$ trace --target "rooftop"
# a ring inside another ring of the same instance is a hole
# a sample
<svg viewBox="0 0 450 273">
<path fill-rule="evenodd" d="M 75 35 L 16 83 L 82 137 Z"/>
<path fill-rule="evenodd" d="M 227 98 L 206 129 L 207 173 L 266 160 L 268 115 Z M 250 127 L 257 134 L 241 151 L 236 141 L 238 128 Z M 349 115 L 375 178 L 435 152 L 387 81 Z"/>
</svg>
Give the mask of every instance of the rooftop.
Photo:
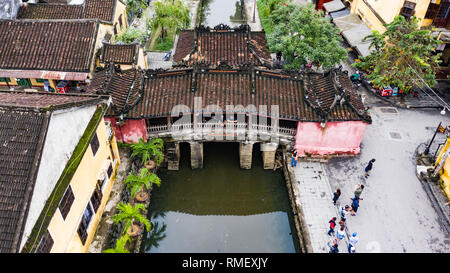
<svg viewBox="0 0 450 273">
<path fill-rule="evenodd" d="M 116 71 L 113 66 L 107 66 L 104 70 L 97 72 L 87 89 L 87 94 L 110 95 L 112 98 L 112 103 L 110 108 L 106 114 L 108 116 L 117 116 L 121 114 L 125 114 L 137 104 L 140 100 L 142 95 L 143 89 L 142 82 L 143 84 L 143 71 L 133 69 L 121 71 Z"/>
<path fill-rule="evenodd" d="M 50 119 L 50 111 L 87 103 L 96 104 L 103 100 L 96 96 L 81 96 L 46 93 L 12 92 L 0 92 L 0 220 L 0 253 L 11 252 L 17 252 L 24 227 L 40 163 L 40 159 L 43 149 L 47 130 Z"/>
<path fill-rule="evenodd" d="M 136 64 L 137 62 L 139 47 L 139 43 L 125 44 L 112 44 L 104 42 L 102 51 L 101 60 L 104 63 L 127 64 Z"/>
<path fill-rule="evenodd" d="M 193 30 L 181 30 L 174 57 L 175 66 L 190 66 L 200 64 L 205 66 L 214 67 L 224 63 L 236 67 L 244 65 L 269 65 L 271 61 L 270 53 L 267 47 L 264 32 L 251 32 L 249 25 L 242 25 L 237 28 L 231 28 L 225 25 L 219 25 L 213 28 L 201 26 Z"/>
<path fill-rule="evenodd" d="M 143 76 L 143 82 L 138 89 L 136 82 L 121 80 L 121 85 L 113 83 L 105 74 L 110 72 L 105 71 L 95 74 L 90 90 L 103 90 L 113 96 L 113 105 L 123 105 L 124 98 L 129 99 L 125 117 L 130 119 L 165 117 L 170 116 L 173 108 L 177 105 L 187 105 L 192 113 L 194 109 L 194 97 L 202 97 L 202 109 L 211 104 L 217 105 L 225 111 L 227 105 L 255 105 L 257 115 L 270 115 L 270 105 L 278 105 L 281 119 L 318 122 L 327 121 L 339 121 L 358 120 L 370 123 L 371 119 L 364 110 L 361 100 L 345 73 L 333 70 L 327 75 L 310 73 L 306 74 L 295 72 L 248 68 L 235 69 L 223 66 L 213 69 L 196 67 L 190 68 L 163 70 L 146 70 Z M 137 74 L 131 70 L 124 72 L 112 72 L 112 78 L 133 77 Z M 258 109 L 262 105 L 267 105 L 268 111 Z"/>
<path fill-rule="evenodd" d="M 84 4 L 76 5 L 71 5 L 67 4 L 67 1 L 57 1 L 53 0 L 46 3 L 26 4 L 21 7 L 20 8 L 16 19 L 95 19 L 112 24 L 113 20 L 115 7 L 118 0 L 85 0 Z"/>
<path fill-rule="evenodd" d="M 98 25 L 97 21 L 91 20 L 45 20 L 41 21 L 27 20 L 0 20 L 0 49 L 0 72 L 3 70 L 38 70 L 53 71 L 76 72 L 89 72 L 95 44 L 98 29 Z"/>
</svg>

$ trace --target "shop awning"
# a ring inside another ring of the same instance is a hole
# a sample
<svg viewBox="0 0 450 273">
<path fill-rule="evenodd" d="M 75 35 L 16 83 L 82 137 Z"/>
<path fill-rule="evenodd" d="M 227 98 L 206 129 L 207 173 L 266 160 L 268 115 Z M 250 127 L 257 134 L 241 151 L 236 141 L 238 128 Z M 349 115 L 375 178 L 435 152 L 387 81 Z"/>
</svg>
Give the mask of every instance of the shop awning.
<svg viewBox="0 0 450 273">
<path fill-rule="evenodd" d="M 342 2 L 341 0 L 334 0 L 330 2 L 328 2 L 323 4 L 323 8 L 328 12 L 333 12 L 341 10 L 346 8 L 346 7 Z"/>
<path fill-rule="evenodd" d="M 84 81 L 88 77 L 88 73 L 74 72 L 49 71 L 35 70 L 8 70 L 0 69 L 0 77 L 15 78 L 23 78 L 46 79 L 62 80 L 79 81 Z"/>
<path fill-rule="evenodd" d="M 369 49 L 370 41 L 362 42 L 363 38 L 367 36 L 372 34 L 371 30 L 361 21 L 357 15 L 353 14 L 349 14 L 349 15 L 333 19 L 333 21 L 338 28 L 340 29 L 343 36 L 349 44 L 357 50 L 358 54 L 364 57 L 368 56 L 373 49 Z"/>
</svg>

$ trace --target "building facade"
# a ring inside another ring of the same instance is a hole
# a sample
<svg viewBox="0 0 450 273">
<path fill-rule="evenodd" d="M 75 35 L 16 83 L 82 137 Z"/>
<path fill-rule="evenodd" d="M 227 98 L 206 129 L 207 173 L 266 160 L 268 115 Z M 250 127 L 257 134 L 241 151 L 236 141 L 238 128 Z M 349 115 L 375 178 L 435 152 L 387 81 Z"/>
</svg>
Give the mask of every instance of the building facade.
<svg viewBox="0 0 450 273">
<path fill-rule="evenodd" d="M 0 168 L 2 189 L 0 189 L 1 207 L 0 227 L 4 235 L 0 240 L 0 252 L 86 252 L 96 230 L 111 189 L 120 160 L 114 133 L 103 118 L 108 106 L 108 99 L 102 96 L 74 95 L 47 93 L 14 92 L 4 91 L 0 93 L 0 109 L 1 113 L 0 138 L 3 144 L 0 148 L 1 164 Z"/>
</svg>

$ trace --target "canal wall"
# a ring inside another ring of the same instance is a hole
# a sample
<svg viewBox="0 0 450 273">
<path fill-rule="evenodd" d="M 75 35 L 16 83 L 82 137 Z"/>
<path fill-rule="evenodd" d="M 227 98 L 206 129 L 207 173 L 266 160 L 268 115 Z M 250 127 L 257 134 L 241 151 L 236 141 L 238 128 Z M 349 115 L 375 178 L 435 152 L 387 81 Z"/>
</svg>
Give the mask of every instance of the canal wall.
<svg viewBox="0 0 450 273">
<path fill-rule="evenodd" d="M 297 235 L 302 253 L 311 253 L 313 252 L 310 240 L 310 237 L 302 209 L 300 202 L 296 201 L 296 196 L 298 196 L 298 189 L 296 186 L 294 173 L 289 163 L 286 151 L 283 151 L 283 172 L 293 213 L 295 226 L 296 226 Z"/>
</svg>

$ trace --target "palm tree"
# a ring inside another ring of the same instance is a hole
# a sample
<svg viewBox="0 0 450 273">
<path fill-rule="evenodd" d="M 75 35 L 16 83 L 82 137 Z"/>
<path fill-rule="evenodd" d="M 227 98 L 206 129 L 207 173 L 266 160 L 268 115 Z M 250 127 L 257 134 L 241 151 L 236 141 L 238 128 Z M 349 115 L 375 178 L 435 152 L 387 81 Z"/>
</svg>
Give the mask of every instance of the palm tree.
<svg viewBox="0 0 450 273">
<path fill-rule="evenodd" d="M 124 232 L 128 232 L 131 227 L 131 233 L 136 235 L 138 230 L 135 229 L 134 223 L 137 222 L 144 224 L 146 228 L 147 232 L 151 229 L 151 224 L 149 220 L 145 216 L 141 214 L 141 210 L 145 211 L 146 209 L 144 204 L 136 204 L 133 206 L 120 202 L 117 206 L 119 213 L 113 216 L 112 217 L 113 222 L 117 224 L 119 223 L 123 223 L 125 224 L 124 228 Z"/>
<path fill-rule="evenodd" d="M 142 138 L 140 138 L 138 143 L 132 144 L 130 146 L 133 152 L 132 151 L 131 158 L 132 158 L 136 156 L 140 156 L 142 160 L 143 165 L 144 164 L 149 160 L 153 158 L 155 161 L 158 167 L 163 160 L 164 158 L 163 150 L 164 152 L 164 143 L 162 139 L 160 138 L 152 139 L 148 142 L 144 142 Z"/>
<path fill-rule="evenodd" d="M 135 198 L 138 193 L 143 194 L 143 187 L 144 187 L 148 190 L 150 186 L 151 183 L 156 184 L 159 188 L 161 181 L 161 179 L 155 174 L 151 172 L 146 168 L 141 168 L 139 172 L 139 176 L 132 173 L 129 174 L 124 181 L 126 185 L 127 189 L 130 193 L 132 198 Z M 140 199 L 143 199 L 143 195 L 142 198 Z"/>
<path fill-rule="evenodd" d="M 131 237 L 127 234 L 125 234 L 116 241 L 116 243 L 115 248 L 112 248 L 104 250 L 103 253 L 129 253 L 131 252 L 127 249 L 125 247 L 126 244 L 131 241 Z"/>
</svg>

